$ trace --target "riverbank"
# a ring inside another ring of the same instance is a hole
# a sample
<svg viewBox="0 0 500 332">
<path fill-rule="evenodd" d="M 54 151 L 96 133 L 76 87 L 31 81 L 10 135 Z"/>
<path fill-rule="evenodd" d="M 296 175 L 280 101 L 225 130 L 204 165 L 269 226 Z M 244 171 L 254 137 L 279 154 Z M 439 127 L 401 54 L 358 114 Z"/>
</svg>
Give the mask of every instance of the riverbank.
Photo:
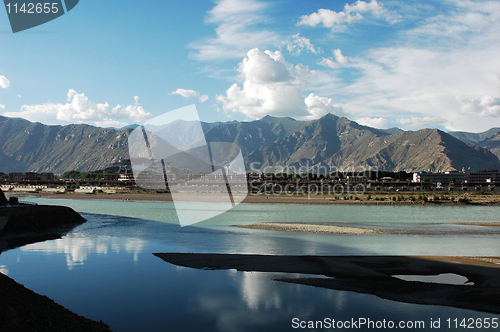
<svg viewBox="0 0 500 332">
<path fill-rule="evenodd" d="M 445 193 L 423 192 L 417 193 L 411 192 L 389 192 L 387 193 L 372 193 L 368 194 L 335 196 L 331 195 L 258 195 L 252 194 L 247 196 L 242 203 L 249 204 L 297 204 L 320 205 L 434 205 L 443 206 L 466 205 L 489 205 L 500 206 L 500 194 L 462 193 Z M 88 194 L 71 192 L 62 194 L 46 193 L 21 194 L 11 195 L 21 197 L 25 196 L 58 199 L 96 200 L 141 201 L 172 202 L 172 196 L 167 193 L 159 193 L 136 191 L 137 192 L 109 194 L 104 193 Z M 196 194 L 208 198 L 212 195 L 208 193 L 204 194 Z M 185 194 L 186 200 L 191 200 L 192 195 Z M 177 194 L 176 199 L 182 200 L 182 195 Z"/>
<path fill-rule="evenodd" d="M 45 331 L 49 332 L 60 331 L 91 332 L 96 331 L 110 331 L 108 326 L 102 322 L 96 322 L 78 315 L 72 312 L 45 296 L 40 295 L 26 288 L 0 272 L 0 331 Z M 61 238 L 69 230 L 76 225 L 86 222 L 84 218 L 71 208 L 63 206 L 29 205 L 20 205 L 18 206 L 0 208 L 0 218 L 2 225 L 0 232 L 0 252 L 28 244 Z"/>
<path fill-rule="evenodd" d="M 30 331 L 49 332 L 63 331 L 86 332 L 106 332 L 110 330 L 106 323 L 93 321 L 76 314 L 56 303 L 48 297 L 40 295 L 26 288 L 0 272 L 0 330 L 6 332 Z"/>
</svg>

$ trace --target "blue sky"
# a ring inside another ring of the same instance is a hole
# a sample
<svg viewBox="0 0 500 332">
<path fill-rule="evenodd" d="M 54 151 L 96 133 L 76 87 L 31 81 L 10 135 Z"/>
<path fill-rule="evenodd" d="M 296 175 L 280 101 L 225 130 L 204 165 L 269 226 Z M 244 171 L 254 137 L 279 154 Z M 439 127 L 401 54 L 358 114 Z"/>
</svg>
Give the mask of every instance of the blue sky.
<svg viewBox="0 0 500 332">
<path fill-rule="evenodd" d="M 459 0 L 439 1 L 321 1 L 262 0 L 170 1 L 82 0 L 73 10 L 55 20 L 23 32 L 12 34 L 5 9 L 0 11 L 0 114 L 51 124 L 88 123 L 93 125 L 118 127 L 132 123 L 139 123 L 180 107 L 196 104 L 202 121 L 254 120 L 267 115 L 293 117 L 300 120 L 315 119 L 329 113 L 347 117 L 362 124 L 380 128 L 398 127 L 411 130 L 429 127 L 450 130 L 483 131 L 500 124 L 500 2 Z"/>
</svg>

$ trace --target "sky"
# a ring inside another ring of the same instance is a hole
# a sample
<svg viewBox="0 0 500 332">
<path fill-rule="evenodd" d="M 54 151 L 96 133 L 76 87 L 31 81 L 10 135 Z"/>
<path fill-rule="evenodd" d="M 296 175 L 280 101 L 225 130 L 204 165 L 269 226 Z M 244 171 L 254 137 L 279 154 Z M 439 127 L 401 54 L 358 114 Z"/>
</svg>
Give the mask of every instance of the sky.
<svg viewBox="0 0 500 332">
<path fill-rule="evenodd" d="M 6 11 L 0 8 L 0 115 L 51 124 L 85 123 L 103 127 L 122 127 L 128 124 L 144 122 L 172 110 L 195 104 L 202 121 L 251 121 L 268 115 L 306 120 L 317 119 L 329 113 L 346 117 L 361 124 L 378 128 L 398 127 L 407 130 L 426 128 L 480 132 L 500 124 L 500 2 L 460 0 L 422 1 L 369 0 L 365 1 L 309 0 L 256 0 L 182 1 L 82 0 L 73 10 L 50 22 L 22 32 L 12 33 Z"/>
</svg>

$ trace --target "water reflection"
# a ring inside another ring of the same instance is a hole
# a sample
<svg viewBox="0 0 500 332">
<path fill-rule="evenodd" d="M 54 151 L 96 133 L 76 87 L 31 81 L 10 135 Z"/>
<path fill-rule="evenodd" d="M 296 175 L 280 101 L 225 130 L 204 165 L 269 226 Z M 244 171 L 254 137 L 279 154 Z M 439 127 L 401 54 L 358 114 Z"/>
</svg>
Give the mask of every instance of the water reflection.
<svg viewBox="0 0 500 332">
<path fill-rule="evenodd" d="M 141 239 L 133 238 L 101 237 L 94 238 L 82 237 L 66 237 L 68 238 L 52 241 L 41 242 L 27 245 L 21 248 L 21 251 L 28 253 L 33 252 L 43 252 L 47 254 L 64 254 L 66 258 L 66 265 L 70 270 L 77 266 L 83 265 L 87 260 L 89 255 L 94 254 L 107 256 L 109 252 L 118 253 L 123 252 L 128 253 L 132 253 L 136 264 L 138 260 L 138 254 L 142 252 L 147 241 Z"/>
<path fill-rule="evenodd" d="M 471 258 L 463 258 L 384 256 L 285 256 L 263 255 L 172 253 L 155 253 L 154 255 L 169 263 L 193 268 L 217 270 L 232 269 L 246 272 L 241 279 L 242 297 L 250 309 L 258 311 L 262 302 L 264 309 L 280 309 L 282 304 L 280 297 L 274 292 L 275 286 L 267 284 L 268 288 L 252 272 L 271 272 L 306 273 L 310 276 L 283 276 L 274 278 L 274 280 L 289 283 L 313 286 L 328 289 L 352 291 L 369 294 L 374 294 L 382 298 L 411 303 L 436 304 L 479 310 L 494 313 L 500 313 L 500 301 L 497 296 L 500 292 L 500 270 L 493 264 Z M 442 276 L 446 279 L 450 279 L 450 272 L 452 277 L 458 275 L 472 282 L 472 285 L 455 285 L 404 280 L 400 275 L 411 276 Z M 429 294 L 434 294 L 433 298 L 429 299 Z M 310 274 L 324 277 L 319 278 Z"/>
</svg>

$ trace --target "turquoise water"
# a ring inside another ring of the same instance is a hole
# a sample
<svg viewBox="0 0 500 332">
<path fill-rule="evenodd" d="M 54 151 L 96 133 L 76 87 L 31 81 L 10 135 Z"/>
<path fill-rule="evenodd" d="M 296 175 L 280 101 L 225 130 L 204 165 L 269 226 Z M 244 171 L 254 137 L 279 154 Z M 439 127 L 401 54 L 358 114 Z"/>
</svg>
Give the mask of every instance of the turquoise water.
<svg viewBox="0 0 500 332">
<path fill-rule="evenodd" d="M 323 289 L 274 281 L 281 274 L 201 270 L 177 267 L 154 256 L 153 252 L 202 252 L 227 253 L 347 255 L 358 254 L 407 254 L 500 256 L 498 229 L 472 226 L 473 234 L 464 233 L 470 226 L 446 225 L 450 222 L 498 222 L 499 207 L 365 206 L 249 205 L 241 205 L 217 217 L 191 227 L 179 227 L 172 203 L 30 199 L 40 204 L 67 205 L 82 213 L 88 222 L 77 227 L 60 239 L 31 244 L 0 254 L 0 270 L 32 290 L 48 296 L 78 314 L 108 323 L 114 331 L 294 331 L 291 319 L 309 320 L 367 318 L 374 320 L 421 320 L 475 317 L 496 317 L 500 316 L 453 308 L 402 303 L 381 299 L 371 295 Z M 388 229 L 400 227 L 419 231 L 419 235 L 327 235 L 266 231 L 235 228 L 229 225 L 266 221 L 317 222 Z"/>
</svg>

